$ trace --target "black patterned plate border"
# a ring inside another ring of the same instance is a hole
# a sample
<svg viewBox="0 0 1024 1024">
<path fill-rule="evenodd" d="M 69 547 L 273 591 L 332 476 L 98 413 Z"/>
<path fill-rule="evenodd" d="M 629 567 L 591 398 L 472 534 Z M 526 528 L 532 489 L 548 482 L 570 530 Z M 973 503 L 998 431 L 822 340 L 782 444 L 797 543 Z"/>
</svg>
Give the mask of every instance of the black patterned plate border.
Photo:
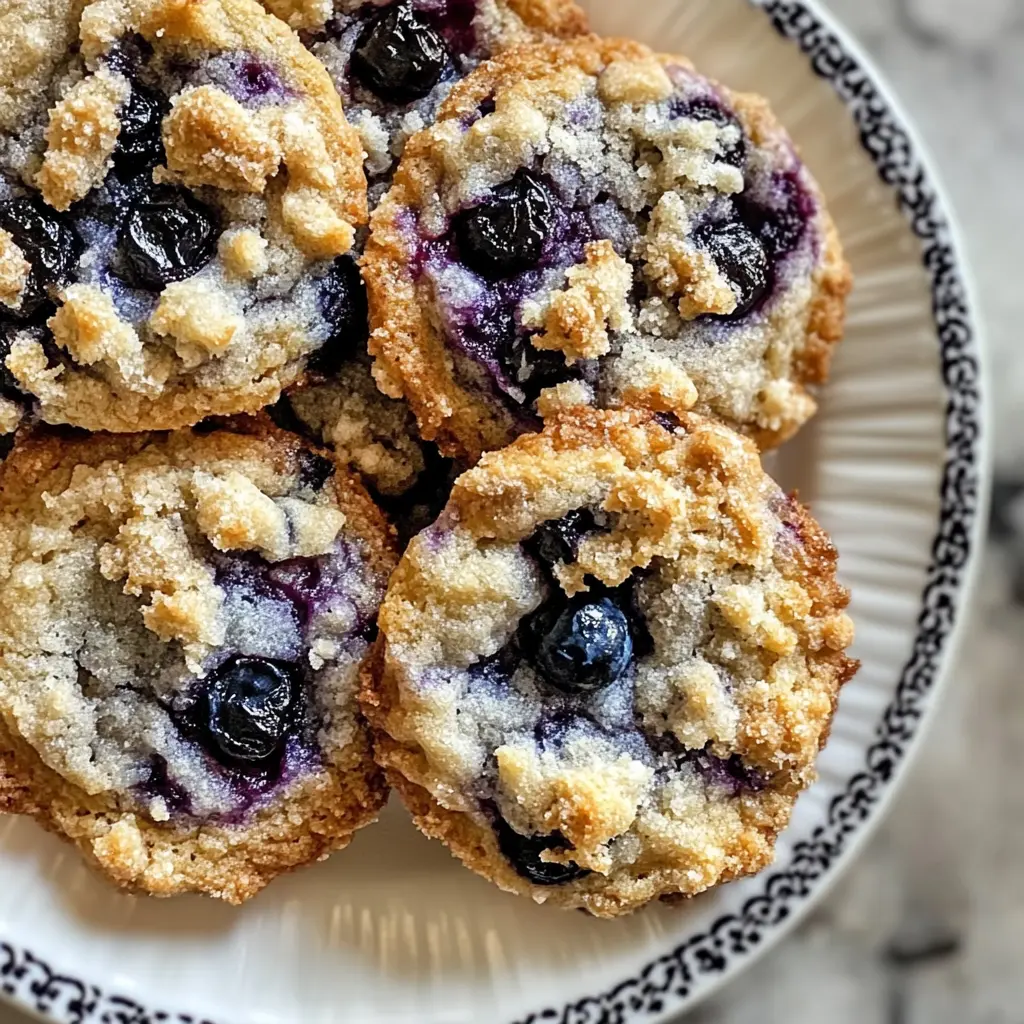
<svg viewBox="0 0 1024 1024">
<path fill-rule="evenodd" d="M 832 85 L 856 121 L 862 143 L 921 243 L 923 261 L 929 276 L 947 398 L 946 458 L 942 480 L 939 529 L 934 539 L 913 648 L 890 704 L 884 709 L 864 762 L 830 804 L 826 822 L 797 844 L 788 868 L 764 875 L 760 892 L 742 906 L 606 992 L 530 1014 L 515 1024 L 649 1024 L 690 1003 L 699 990 L 703 995 L 767 944 L 768 935 L 792 925 L 799 913 L 805 912 L 888 796 L 920 731 L 950 649 L 986 502 L 987 470 L 983 449 L 982 377 L 979 339 L 950 221 L 940 192 L 915 139 L 862 56 L 809 0 L 748 0 L 763 10 L 779 33 L 796 44 L 808 58 L 815 73 Z M 198 1017 L 155 1010 L 56 970 L 31 952 L 0 940 L 0 994 L 22 1009 L 64 1024 L 210 1024 Z"/>
</svg>

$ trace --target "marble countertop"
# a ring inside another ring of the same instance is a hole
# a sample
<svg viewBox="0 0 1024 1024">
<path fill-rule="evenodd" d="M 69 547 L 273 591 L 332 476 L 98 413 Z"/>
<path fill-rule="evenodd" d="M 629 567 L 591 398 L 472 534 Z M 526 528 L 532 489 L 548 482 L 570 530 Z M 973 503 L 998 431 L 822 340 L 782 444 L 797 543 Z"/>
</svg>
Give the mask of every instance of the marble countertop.
<svg viewBox="0 0 1024 1024">
<path fill-rule="evenodd" d="M 997 487 L 995 527 L 956 680 L 906 785 L 881 829 L 832 894 L 797 933 L 712 1001 L 685 1018 L 688 1024 L 1020 1024 L 1024 999 L 1024 786 L 1024 690 L 1019 673 L 1024 659 L 1024 428 L 1024 348 L 1017 336 L 1024 319 L 1024 291 L 1017 276 L 1024 265 L 1024 24 L 1023 0 L 829 0 L 827 4 L 860 38 L 888 76 L 934 154 L 960 218 L 975 273 L 992 355 Z M 0 1024 L 24 1024 L 25 1018 L 0 1006 Z"/>
</svg>

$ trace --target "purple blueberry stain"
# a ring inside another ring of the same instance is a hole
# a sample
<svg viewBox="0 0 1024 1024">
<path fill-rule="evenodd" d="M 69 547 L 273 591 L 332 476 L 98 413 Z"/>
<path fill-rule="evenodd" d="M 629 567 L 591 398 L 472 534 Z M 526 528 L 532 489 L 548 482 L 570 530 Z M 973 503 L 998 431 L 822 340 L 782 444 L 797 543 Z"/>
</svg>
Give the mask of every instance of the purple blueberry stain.
<svg viewBox="0 0 1024 1024">
<path fill-rule="evenodd" d="M 198 82 L 206 81 L 218 87 L 244 106 L 255 109 L 269 105 L 279 105 L 295 98 L 297 94 L 285 81 L 279 69 L 262 56 L 246 51 L 230 51 L 220 53 L 204 62 L 194 73 Z"/>
<path fill-rule="evenodd" d="M 723 758 L 715 755 L 707 747 L 703 750 L 688 752 L 686 759 L 693 767 L 708 786 L 723 791 L 730 797 L 736 797 L 745 792 L 757 793 L 765 789 L 770 781 L 765 774 L 744 764 L 743 760 L 736 754 Z"/>
</svg>

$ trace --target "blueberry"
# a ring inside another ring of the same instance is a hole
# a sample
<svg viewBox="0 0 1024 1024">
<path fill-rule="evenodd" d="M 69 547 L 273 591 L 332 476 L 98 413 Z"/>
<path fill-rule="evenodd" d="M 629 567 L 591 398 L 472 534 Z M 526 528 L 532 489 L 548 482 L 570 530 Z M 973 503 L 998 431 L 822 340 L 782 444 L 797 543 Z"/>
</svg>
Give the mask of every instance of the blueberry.
<svg viewBox="0 0 1024 1024">
<path fill-rule="evenodd" d="M 169 111 L 169 105 L 163 96 L 133 81 L 130 99 L 120 115 L 121 125 L 115 153 L 115 161 L 120 172 L 127 175 L 134 175 L 150 169 L 163 161 L 165 157 L 161 134 L 162 121 Z"/>
<path fill-rule="evenodd" d="M 504 819 L 498 818 L 495 827 L 500 851 L 520 876 L 537 885 L 550 886 L 567 884 L 585 876 L 590 873 L 574 863 L 561 864 L 548 862 L 541 859 L 541 852 L 551 850 L 564 850 L 568 845 L 563 834 L 556 832 L 546 835 L 521 836 Z"/>
<path fill-rule="evenodd" d="M 343 363 L 356 355 L 364 348 L 368 335 L 368 309 L 366 292 L 357 263 L 351 255 L 343 255 L 334 259 L 326 271 L 318 280 L 318 308 L 330 331 L 325 343 L 310 359 L 310 369 L 325 375 L 336 373 Z"/>
<path fill-rule="evenodd" d="M 794 175 L 786 175 L 775 181 L 776 201 L 770 208 L 747 203 L 743 209 L 743 219 L 757 235 L 771 259 L 778 259 L 793 251 L 800 243 L 812 214 L 811 201 Z"/>
<path fill-rule="evenodd" d="M 317 453 L 306 450 L 302 450 L 299 455 L 299 478 L 300 486 L 315 491 L 321 491 L 329 480 L 335 475 L 336 467 L 331 460 Z"/>
<path fill-rule="evenodd" d="M 6 318 L 28 320 L 50 301 L 48 291 L 49 287 L 60 287 L 70 283 L 84 247 L 70 217 L 51 208 L 38 197 L 32 196 L 13 199 L 0 204 L 0 227 L 8 231 L 31 267 L 18 311 L 11 311 L 7 306 L 0 306 Z"/>
<path fill-rule="evenodd" d="M 206 693 L 204 731 L 215 756 L 230 763 L 253 765 L 263 763 L 280 754 L 285 736 L 292 723 L 295 688 L 291 668 L 257 657 L 233 657 L 212 673 Z"/>
<path fill-rule="evenodd" d="M 510 181 L 496 187 L 490 196 L 478 205 L 460 213 L 454 224 L 463 261 L 472 269 L 487 277 L 496 278 L 506 277 L 535 267 L 540 260 L 553 224 L 553 205 L 551 195 L 542 180 L 532 172 L 524 169 L 519 171 Z"/>
<path fill-rule="evenodd" d="M 404 105 L 429 94 L 452 63 L 452 55 L 443 37 L 421 18 L 414 9 L 411 0 L 400 0 L 383 10 L 367 23 L 357 41 L 351 59 L 352 72 L 363 85 L 382 99 Z"/>
<path fill-rule="evenodd" d="M 629 666 L 633 655 L 633 642 L 627 617 L 617 603 L 608 596 L 601 597 L 585 594 L 570 601 L 539 638 L 534 663 L 547 682 L 556 689 L 569 693 L 587 693 L 607 686 L 619 679 Z"/>
<path fill-rule="evenodd" d="M 512 383 L 524 392 L 527 404 L 532 404 L 544 389 L 579 376 L 579 371 L 568 367 L 562 354 L 554 351 L 536 349 L 527 336 L 519 335 L 513 337 L 507 345 L 499 351 L 499 360 L 504 371 Z"/>
<path fill-rule="evenodd" d="M 742 167 L 746 161 L 747 151 L 746 139 L 742 126 L 737 118 L 711 98 L 701 98 L 682 102 L 673 106 L 672 113 L 676 117 L 713 122 L 718 128 L 735 127 L 738 131 L 738 140 L 728 143 L 723 143 L 721 157 L 723 161 L 733 166 Z"/>
<path fill-rule="evenodd" d="M 141 288 L 162 286 L 191 276 L 203 268 L 215 255 L 218 238 L 218 225 L 214 212 L 183 189 L 163 186 L 141 192 L 132 202 L 118 236 L 118 244 L 123 260 L 123 275 L 130 285 Z"/>
<path fill-rule="evenodd" d="M 707 252 L 714 261 L 719 271 L 729 282 L 736 296 L 737 308 L 729 315 L 729 319 L 738 319 L 748 314 L 763 300 L 770 288 L 772 273 L 765 247 L 749 227 L 737 220 L 703 225 L 694 234 L 694 243 Z"/>
<path fill-rule="evenodd" d="M 690 754 L 688 758 L 707 784 L 727 791 L 730 796 L 738 796 L 743 790 L 755 792 L 763 791 L 769 780 L 761 773 L 745 765 L 739 755 L 734 754 L 727 758 L 722 758 L 713 754 L 708 747 Z"/>
<path fill-rule="evenodd" d="M 585 508 L 572 510 L 560 519 L 543 522 L 526 543 L 530 551 L 543 562 L 549 564 L 561 563 L 570 564 L 576 560 L 579 543 L 585 535 L 595 530 L 597 524 L 593 512 Z"/>
</svg>

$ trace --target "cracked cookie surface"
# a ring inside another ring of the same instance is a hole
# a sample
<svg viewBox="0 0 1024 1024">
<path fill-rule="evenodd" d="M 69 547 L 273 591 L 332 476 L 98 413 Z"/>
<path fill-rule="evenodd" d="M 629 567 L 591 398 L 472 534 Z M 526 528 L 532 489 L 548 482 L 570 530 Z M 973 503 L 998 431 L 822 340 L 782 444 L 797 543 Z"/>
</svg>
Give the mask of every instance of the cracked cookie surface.
<svg viewBox="0 0 1024 1024">
<path fill-rule="evenodd" d="M 277 875 L 346 846 L 356 830 L 374 820 L 387 795 L 357 703 L 358 679 L 394 558 L 390 528 L 363 489 L 319 449 L 262 421 L 235 420 L 211 432 L 39 437 L 20 442 L 0 470 L 0 810 L 31 815 L 75 844 L 88 860 L 124 888 L 164 896 L 197 890 L 238 904 L 252 896 Z"/>
<path fill-rule="evenodd" d="M 371 236 L 362 262 L 369 293 L 375 373 L 384 391 L 410 400 L 423 433 L 450 454 L 472 459 L 538 425 L 536 402 L 544 390 L 570 380 L 587 385 L 599 406 L 643 405 L 658 411 L 695 411 L 721 419 L 770 448 L 794 433 L 816 408 L 807 387 L 825 380 L 832 346 L 840 339 L 850 275 L 821 193 L 785 132 L 760 97 L 736 94 L 698 74 L 685 59 L 654 54 L 638 44 L 586 37 L 553 45 L 524 46 L 483 65 L 451 91 L 435 123 L 407 144 L 392 186 L 371 217 Z"/>
<path fill-rule="evenodd" d="M 176 428 L 215 415 L 257 411 L 302 377 L 311 357 L 339 342 L 334 331 L 339 282 L 348 272 L 355 235 L 367 215 L 360 137 L 347 122 L 330 78 L 289 29 L 251 0 L 95 0 L 64 10 L 69 45 L 56 57 L 57 40 L 38 55 L 44 104 L 18 95 L 0 97 L 0 350 L 3 427 L 10 427 L 19 406 L 32 405 L 44 421 L 118 432 Z M 23 51 L 35 38 L 31 18 L 14 26 Z"/>
<path fill-rule="evenodd" d="M 380 761 L 424 832 L 445 842 L 468 866 L 511 892 L 606 917 L 626 913 L 661 895 L 692 894 L 765 868 L 798 794 L 813 780 L 815 756 L 827 738 L 840 687 L 857 668 L 844 652 L 853 639 L 846 592 L 835 580 L 836 553 L 820 527 L 763 472 L 755 446 L 722 425 L 685 413 L 679 420 L 643 411 L 598 411 L 578 407 L 551 418 L 544 430 L 485 456 L 456 482 L 449 504 L 436 523 L 413 540 L 393 576 L 379 618 L 381 634 L 362 693 Z"/>
</svg>

